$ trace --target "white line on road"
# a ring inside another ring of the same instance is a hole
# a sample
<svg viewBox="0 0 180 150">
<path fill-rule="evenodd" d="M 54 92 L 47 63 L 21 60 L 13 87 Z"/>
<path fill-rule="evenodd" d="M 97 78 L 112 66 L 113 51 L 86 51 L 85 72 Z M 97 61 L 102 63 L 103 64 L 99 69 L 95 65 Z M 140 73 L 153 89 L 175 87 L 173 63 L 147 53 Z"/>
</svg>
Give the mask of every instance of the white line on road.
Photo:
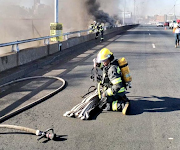
<svg viewBox="0 0 180 150">
<path fill-rule="evenodd" d="M 153 45 L 152 43 L 152 47 L 155 48 L 156 48 L 154 43 Z"/>
</svg>

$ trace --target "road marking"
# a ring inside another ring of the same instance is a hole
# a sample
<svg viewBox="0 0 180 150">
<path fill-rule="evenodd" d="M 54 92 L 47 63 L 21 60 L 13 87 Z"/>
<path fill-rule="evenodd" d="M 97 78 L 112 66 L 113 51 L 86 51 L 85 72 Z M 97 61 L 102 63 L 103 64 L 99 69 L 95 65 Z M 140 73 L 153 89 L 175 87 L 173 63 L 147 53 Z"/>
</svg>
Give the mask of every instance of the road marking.
<svg viewBox="0 0 180 150">
<path fill-rule="evenodd" d="M 154 43 L 153 45 L 152 43 L 152 47 L 155 48 L 156 48 Z"/>
</svg>

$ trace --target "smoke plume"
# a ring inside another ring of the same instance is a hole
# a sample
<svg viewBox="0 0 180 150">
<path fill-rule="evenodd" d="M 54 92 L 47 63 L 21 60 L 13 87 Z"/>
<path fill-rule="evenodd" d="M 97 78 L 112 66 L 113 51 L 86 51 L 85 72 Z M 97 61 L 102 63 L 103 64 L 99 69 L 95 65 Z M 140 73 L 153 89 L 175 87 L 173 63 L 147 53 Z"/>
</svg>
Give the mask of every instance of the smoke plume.
<svg viewBox="0 0 180 150">
<path fill-rule="evenodd" d="M 35 0 L 31 1 L 23 0 L 0 0 L 0 15 L 0 32 L 3 36 L 1 39 L 1 43 L 11 42 L 14 41 L 35 38 L 46 36 L 50 35 L 50 23 L 54 22 L 54 0 L 52 1 L 47 0 L 46 3 L 42 2 L 46 0 L 39 0 L 41 1 L 37 5 Z M 93 20 L 104 23 L 108 23 L 113 25 L 117 19 L 117 17 L 111 17 L 118 13 L 118 5 L 120 0 L 112 0 L 110 3 L 110 0 L 59 0 L 59 23 L 63 23 L 63 33 L 69 32 L 73 31 L 84 30 L 88 29 Z M 39 46 L 43 44 L 43 42 L 39 41 L 35 43 L 31 42 L 26 44 L 20 44 L 19 47 L 21 49 L 31 46 Z M 5 47 L 5 50 L 0 47 L 0 54 L 6 52 L 10 52 L 12 47 Z"/>
<path fill-rule="evenodd" d="M 106 13 L 102 10 L 100 10 L 100 3 L 95 0 L 87 0 L 86 3 L 87 9 L 90 15 L 92 15 L 97 22 L 105 23 L 109 23 L 110 25 L 114 25 L 115 21 L 112 17 L 110 17 L 108 13 Z"/>
</svg>

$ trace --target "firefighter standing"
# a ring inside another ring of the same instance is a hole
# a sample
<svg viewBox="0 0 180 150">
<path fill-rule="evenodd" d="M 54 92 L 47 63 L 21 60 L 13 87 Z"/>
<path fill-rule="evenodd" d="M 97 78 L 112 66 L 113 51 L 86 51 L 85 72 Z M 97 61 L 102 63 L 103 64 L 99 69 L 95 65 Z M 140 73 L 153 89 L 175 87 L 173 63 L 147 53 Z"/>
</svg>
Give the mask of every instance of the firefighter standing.
<svg viewBox="0 0 180 150">
<path fill-rule="evenodd" d="M 119 67 L 119 64 L 117 59 L 114 59 L 113 53 L 108 49 L 107 48 L 103 48 L 97 55 L 96 66 L 100 67 L 100 64 L 103 64 L 103 68 L 102 66 L 103 72 L 102 83 L 106 89 L 102 94 L 102 97 L 99 104 L 99 108 L 105 110 L 109 111 L 110 110 L 116 111 L 121 110 L 123 114 L 126 114 L 126 111 L 129 105 L 129 101 L 125 94 L 125 85 L 124 85 L 121 77 L 123 76 Z"/>
<path fill-rule="evenodd" d="M 94 29 L 94 24 L 91 24 L 90 28 L 92 33 L 93 31 L 94 33 L 95 27 Z"/>
<path fill-rule="evenodd" d="M 104 29 L 102 25 L 100 23 L 99 27 L 99 31 L 101 34 L 101 41 L 105 40 L 104 39 L 103 35 L 104 33 Z"/>
<path fill-rule="evenodd" d="M 97 26 L 96 29 L 97 27 L 96 35 L 95 39 L 97 39 L 99 35 L 100 33 L 101 35 L 101 41 L 105 40 L 104 39 L 103 35 L 104 33 L 104 29 L 102 25 L 98 23 L 97 22 Z"/>
<path fill-rule="evenodd" d="M 96 26 L 96 34 L 95 39 L 97 39 L 99 35 L 100 32 L 99 27 L 99 23 L 97 23 Z"/>
<path fill-rule="evenodd" d="M 95 32 L 96 28 L 97 28 L 97 24 L 95 20 L 93 25 L 92 23 L 90 26 L 90 30 L 91 28 L 90 32 Z"/>
</svg>

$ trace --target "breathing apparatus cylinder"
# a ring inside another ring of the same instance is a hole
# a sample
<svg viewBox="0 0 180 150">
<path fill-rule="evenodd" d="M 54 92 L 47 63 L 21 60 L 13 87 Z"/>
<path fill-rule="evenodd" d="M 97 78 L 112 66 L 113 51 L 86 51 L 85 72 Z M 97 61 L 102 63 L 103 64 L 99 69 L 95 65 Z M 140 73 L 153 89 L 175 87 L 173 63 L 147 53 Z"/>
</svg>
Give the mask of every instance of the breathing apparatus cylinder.
<svg viewBox="0 0 180 150">
<path fill-rule="evenodd" d="M 122 78 L 123 76 L 124 81 L 130 85 L 132 84 L 130 83 L 132 80 L 132 78 L 130 74 L 130 70 L 128 66 L 128 64 L 125 58 L 123 57 L 118 60 L 118 61 L 122 74 Z"/>
</svg>

